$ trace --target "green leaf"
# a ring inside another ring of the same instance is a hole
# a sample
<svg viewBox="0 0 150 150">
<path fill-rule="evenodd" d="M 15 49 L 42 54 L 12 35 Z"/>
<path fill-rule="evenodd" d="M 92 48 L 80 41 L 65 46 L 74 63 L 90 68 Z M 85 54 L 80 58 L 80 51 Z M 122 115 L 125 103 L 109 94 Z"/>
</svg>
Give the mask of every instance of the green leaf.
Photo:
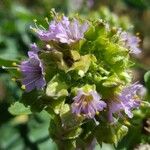
<svg viewBox="0 0 150 150">
<path fill-rule="evenodd" d="M 46 69 L 46 71 L 45 71 L 47 75 L 46 78 L 50 79 L 49 80 L 57 73 L 58 69 L 63 70 L 67 70 L 68 68 L 63 58 L 63 56 L 62 52 L 57 51 L 53 50 L 54 51 L 46 52 L 42 53 L 40 56 L 41 60 L 42 59 Z"/>
<path fill-rule="evenodd" d="M 32 119 L 28 124 L 29 131 L 28 135 L 31 142 L 36 142 L 44 140 L 42 139 L 46 139 L 48 138 L 49 140 L 49 135 L 48 130 L 50 118 L 49 114 L 45 111 L 43 111 L 39 113 L 34 115 Z"/>
<path fill-rule="evenodd" d="M 64 104 L 64 101 L 66 100 L 62 99 L 56 99 L 58 100 L 53 99 L 50 104 L 49 107 L 48 109 L 47 107 L 47 110 L 50 114 L 53 113 L 52 111 L 51 113 L 51 108 L 54 112 L 55 114 L 59 114 L 61 112 L 61 108 Z"/>
<path fill-rule="evenodd" d="M 111 144 L 102 143 L 102 145 L 101 146 L 97 144 L 95 148 L 93 149 L 96 150 L 115 150 L 114 146 Z M 120 150 L 121 150 L 121 149 L 120 148 Z M 124 148 L 124 150 L 125 150 L 125 149 Z"/>
<path fill-rule="evenodd" d="M 57 150 L 57 146 L 53 140 L 51 139 L 49 139 L 43 142 L 38 144 L 38 146 L 39 150 Z"/>
<path fill-rule="evenodd" d="M 3 87 L 4 85 L 4 90 L 8 91 L 7 92 L 4 98 L 2 95 L 1 99 L 5 98 L 4 99 L 4 101 L 10 103 L 11 101 L 11 103 L 15 101 L 19 100 L 22 94 L 22 91 L 18 86 L 16 82 L 12 81 L 12 76 L 7 73 L 1 73 L 0 76 L 0 82 Z M 3 95 L 5 93 L 4 91 Z"/>
<path fill-rule="evenodd" d="M 16 128 L 13 126 L 9 124 L 3 124 L 3 126 L 1 126 L 0 131 L 1 135 L 4 135 L 0 137 L 0 149 L 4 149 L 7 150 L 5 149 L 15 150 L 15 148 L 23 149 L 24 145 L 23 140 L 22 140 L 18 131 L 17 128 Z"/>
<path fill-rule="evenodd" d="M 85 33 L 85 37 L 86 39 L 91 41 L 95 39 L 97 35 L 97 32 L 95 32 L 95 27 L 91 25 L 87 32 Z"/>
<path fill-rule="evenodd" d="M 142 123 L 137 124 L 139 125 L 134 125 L 134 128 L 132 125 L 129 129 L 129 132 L 128 133 L 118 144 L 116 148 L 116 150 L 125 150 L 123 149 L 128 150 L 130 150 L 135 148 L 135 146 L 139 144 L 139 142 L 140 144 L 142 139 L 142 143 L 144 141 L 142 135 L 145 135 L 140 131 L 142 130 L 141 125 Z"/>
<path fill-rule="evenodd" d="M 80 59 L 80 55 L 77 51 L 73 50 L 71 50 L 71 54 L 74 61 L 76 61 Z"/>
<path fill-rule="evenodd" d="M 11 114 L 16 115 L 22 115 L 31 114 L 31 111 L 29 106 L 27 107 L 25 107 L 25 105 L 19 102 L 16 102 L 10 106 L 8 110 Z"/>
<path fill-rule="evenodd" d="M 109 77 L 105 80 L 107 81 L 104 81 L 102 85 L 106 87 L 114 87 L 118 86 L 121 82 L 118 77 L 117 75 L 113 75 Z"/>
<path fill-rule="evenodd" d="M 101 123 L 96 129 L 95 131 L 95 135 L 99 144 L 102 144 L 102 142 L 107 143 L 111 143 L 117 145 L 120 140 L 125 136 L 128 130 L 129 129 L 125 126 L 120 124 L 112 125 Z"/>
<path fill-rule="evenodd" d="M 93 55 L 83 55 L 85 56 L 81 56 L 80 58 L 81 59 L 73 63 L 72 67 L 68 69 L 68 72 L 71 71 L 75 70 L 79 72 L 78 73 L 81 77 L 84 76 L 84 75 L 88 70 L 90 66 L 92 61 L 94 61 L 95 63 L 96 59 Z"/>
<path fill-rule="evenodd" d="M 83 128 L 77 128 L 72 130 L 67 134 L 65 135 L 63 139 L 66 140 L 73 139 L 77 139 L 75 138 L 79 137 L 80 133 L 81 135 L 82 129 Z"/>
<path fill-rule="evenodd" d="M 16 39 L 9 39 L 8 37 L 5 41 L 5 42 L 7 46 L 5 49 L 1 49 L 0 54 L 0 58 L 5 59 L 9 59 L 7 60 L 11 59 L 13 59 L 11 60 L 15 59 L 19 57 L 19 52 L 17 50 L 17 44 L 15 40 Z"/>
<path fill-rule="evenodd" d="M 124 2 L 130 6 L 131 6 L 137 9 L 142 10 L 148 9 L 150 5 L 149 1 L 145 0 L 131 0 L 133 1 L 129 0 L 124 0 Z"/>
<path fill-rule="evenodd" d="M 62 97 L 64 97 L 68 96 L 67 86 L 65 82 L 61 80 L 60 76 L 59 75 L 55 75 L 52 80 L 48 83 L 46 90 L 47 97 L 48 96 L 49 96 L 55 99 Z"/>
<path fill-rule="evenodd" d="M 24 92 L 22 96 L 21 102 L 27 107 L 30 106 L 31 110 L 31 111 L 36 112 L 41 112 L 45 106 L 47 106 L 49 103 L 49 98 L 48 98 L 44 96 L 43 95 L 43 91 L 40 91 L 34 90 L 28 93 Z"/>
<path fill-rule="evenodd" d="M 72 113 L 68 104 L 64 104 L 60 109 L 60 115 L 61 121 L 63 125 L 63 127 L 69 130 L 71 128 L 72 129 L 78 127 L 76 126 L 80 126 L 84 118 L 80 117 L 75 117 L 77 116 Z"/>
</svg>

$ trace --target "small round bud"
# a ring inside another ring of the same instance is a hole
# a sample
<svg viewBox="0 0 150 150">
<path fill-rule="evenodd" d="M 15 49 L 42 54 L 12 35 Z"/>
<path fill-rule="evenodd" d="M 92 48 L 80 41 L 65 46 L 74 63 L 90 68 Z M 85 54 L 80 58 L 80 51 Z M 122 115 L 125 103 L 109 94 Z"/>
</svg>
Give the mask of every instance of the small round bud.
<svg viewBox="0 0 150 150">
<path fill-rule="evenodd" d="M 21 89 L 25 90 L 26 88 L 24 84 L 23 86 L 22 84 Z"/>
</svg>

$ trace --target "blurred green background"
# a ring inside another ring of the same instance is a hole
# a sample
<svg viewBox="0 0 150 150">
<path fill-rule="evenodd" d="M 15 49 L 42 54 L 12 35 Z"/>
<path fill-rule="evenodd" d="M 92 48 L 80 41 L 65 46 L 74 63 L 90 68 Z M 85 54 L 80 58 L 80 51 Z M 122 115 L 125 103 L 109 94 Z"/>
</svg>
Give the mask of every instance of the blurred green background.
<svg viewBox="0 0 150 150">
<path fill-rule="evenodd" d="M 33 42 L 39 42 L 34 34 L 30 30 L 30 25 L 33 25 L 33 20 L 36 19 L 40 22 L 47 16 L 49 16 L 51 8 L 55 8 L 57 12 L 62 12 L 67 15 L 71 15 L 77 13 L 86 17 L 96 17 L 104 19 L 114 26 L 121 27 L 129 32 L 138 33 L 141 39 L 141 46 L 142 52 L 140 56 L 134 58 L 135 64 L 133 68 L 134 78 L 135 81 L 139 80 L 145 87 L 147 92 L 145 99 L 150 102 L 150 36 L 150 0 L 31 0 L 0 0 L 0 65 L 4 63 L 9 66 L 13 62 L 25 58 L 29 48 L 29 44 Z M 20 89 L 20 83 L 11 80 L 13 75 L 8 74 L 8 70 L 4 70 L 1 66 L 0 71 L 0 142 L 0 150 L 45 150 L 56 149 L 55 143 L 49 139 L 48 134 L 49 117 L 45 111 L 38 114 L 31 115 L 13 116 L 9 113 L 8 108 L 10 104 L 20 99 L 22 92 Z M 150 144 L 150 108 L 147 106 L 142 106 L 140 110 L 135 111 L 135 117 L 130 121 L 132 125 L 127 136 L 115 147 L 104 143 L 102 147 L 97 146 L 96 149 L 111 150 L 115 149 L 122 150 L 140 149 L 144 144 Z M 4 61 L 9 60 L 11 61 Z"/>
</svg>

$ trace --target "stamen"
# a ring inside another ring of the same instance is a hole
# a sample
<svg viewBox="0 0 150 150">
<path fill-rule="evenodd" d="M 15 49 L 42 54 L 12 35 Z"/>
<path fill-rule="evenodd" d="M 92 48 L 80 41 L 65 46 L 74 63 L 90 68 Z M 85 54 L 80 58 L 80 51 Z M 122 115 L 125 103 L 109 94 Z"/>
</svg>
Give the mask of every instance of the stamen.
<svg viewBox="0 0 150 150">
<path fill-rule="evenodd" d="M 8 70 L 12 69 L 16 69 L 16 71 L 18 67 L 11 67 L 1 66 L 2 69 L 8 69 Z"/>
<path fill-rule="evenodd" d="M 39 31 L 37 29 L 32 27 L 33 26 L 28 27 L 35 32 Z"/>
<path fill-rule="evenodd" d="M 99 111 L 96 111 L 96 115 L 99 115 Z"/>
<path fill-rule="evenodd" d="M 57 14 L 54 8 L 52 8 L 50 12 L 50 14 L 52 17 L 56 17 L 57 15 Z"/>
<path fill-rule="evenodd" d="M 39 29 L 38 25 L 37 24 L 37 20 L 35 19 L 33 20 L 36 28 Z"/>
<path fill-rule="evenodd" d="M 40 27 L 44 30 L 46 30 L 40 23 L 39 27 Z"/>
<path fill-rule="evenodd" d="M 48 25 L 49 25 L 49 21 L 47 17 L 46 16 L 45 20 Z"/>
<path fill-rule="evenodd" d="M 15 82 L 17 81 L 21 81 L 21 79 L 12 78 L 11 80 Z"/>
<path fill-rule="evenodd" d="M 94 117 L 93 119 L 96 125 L 99 125 L 99 123 Z"/>
</svg>

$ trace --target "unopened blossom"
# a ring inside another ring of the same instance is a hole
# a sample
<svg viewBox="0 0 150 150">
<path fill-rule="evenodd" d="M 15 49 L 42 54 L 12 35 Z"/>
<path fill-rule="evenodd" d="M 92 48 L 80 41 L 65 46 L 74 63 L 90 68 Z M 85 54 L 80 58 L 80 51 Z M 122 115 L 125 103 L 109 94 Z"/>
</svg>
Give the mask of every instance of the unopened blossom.
<svg viewBox="0 0 150 150">
<path fill-rule="evenodd" d="M 134 117 L 133 116 L 132 111 L 134 108 L 138 108 L 140 104 L 140 100 L 137 94 L 137 93 L 142 87 L 142 85 L 135 83 L 123 89 L 121 93 L 116 99 L 111 101 L 111 102 L 108 103 L 109 111 L 109 121 L 112 122 L 113 122 L 113 114 L 118 114 L 118 116 L 122 116 L 122 111 L 124 111 L 126 115 L 130 118 Z"/>
<path fill-rule="evenodd" d="M 104 101 L 100 100 L 101 98 L 99 94 L 95 91 L 93 90 L 87 93 L 86 93 L 81 89 L 80 89 L 75 97 L 73 98 L 74 102 L 73 101 L 71 108 L 72 106 L 72 112 L 77 115 L 82 115 L 88 118 L 94 118 L 95 114 L 98 114 L 98 112 L 103 110 L 106 106 L 106 103 Z"/>
<path fill-rule="evenodd" d="M 45 77 L 44 79 L 44 74 L 43 65 L 37 54 L 33 51 L 29 51 L 28 54 L 29 55 L 29 59 L 27 61 L 23 61 L 20 66 L 20 69 L 23 76 L 22 83 L 25 87 L 26 92 L 29 92 L 36 88 L 37 90 L 38 88 L 38 90 L 43 88 L 46 84 Z"/>
<path fill-rule="evenodd" d="M 67 17 L 63 16 L 61 20 L 54 19 L 54 20 L 50 22 L 48 30 L 41 29 L 39 28 L 35 29 L 39 38 L 44 41 L 55 41 L 63 43 L 67 43 L 68 44 L 73 43 L 79 40 L 84 38 L 84 34 L 88 28 L 88 26 L 87 22 L 82 24 L 81 25 L 77 19 L 73 19 L 71 22 Z"/>
<path fill-rule="evenodd" d="M 137 54 L 139 54 L 141 51 L 140 47 L 139 49 L 139 45 L 140 39 L 138 38 L 140 37 L 134 36 L 126 32 L 121 32 L 120 37 L 122 42 L 124 42 L 124 46 L 131 51 L 130 52 L 130 53 Z"/>
</svg>

